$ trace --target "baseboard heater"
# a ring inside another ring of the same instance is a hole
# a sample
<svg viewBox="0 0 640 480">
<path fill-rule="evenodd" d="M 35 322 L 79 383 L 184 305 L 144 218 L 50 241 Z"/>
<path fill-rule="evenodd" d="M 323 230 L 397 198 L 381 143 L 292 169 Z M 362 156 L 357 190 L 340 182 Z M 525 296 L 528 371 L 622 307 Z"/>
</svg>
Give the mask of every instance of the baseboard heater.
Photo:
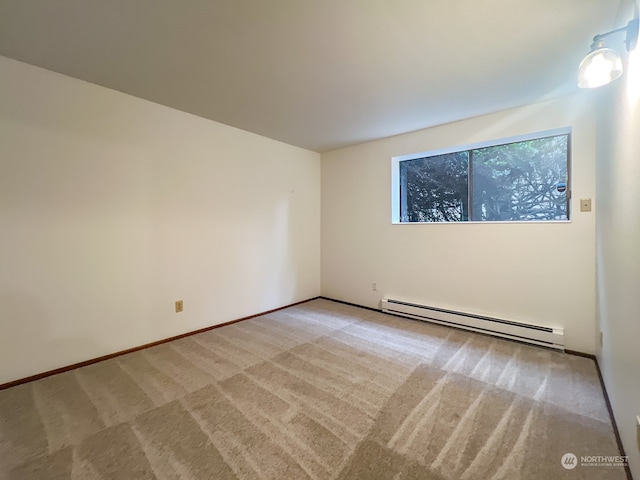
<svg viewBox="0 0 640 480">
<path fill-rule="evenodd" d="M 383 312 L 454 327 L 505 338 L 561 350 L 564 350 L 564 329 L 519 322 L 432 307 L 415 303 L 389 298 L 383 298 L 381 304 Z"/>
</svg>

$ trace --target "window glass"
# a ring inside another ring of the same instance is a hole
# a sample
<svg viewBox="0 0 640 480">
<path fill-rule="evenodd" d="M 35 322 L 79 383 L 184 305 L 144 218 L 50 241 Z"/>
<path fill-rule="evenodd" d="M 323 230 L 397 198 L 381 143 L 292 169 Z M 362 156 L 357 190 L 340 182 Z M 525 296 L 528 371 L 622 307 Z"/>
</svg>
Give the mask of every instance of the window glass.
<svg viewBox="0 0 640 480">
<path fill-rule="evenodd" d="M 472 221 L 566 220 L 568 218 L 566 185 L 567 177 L 567 135 L 559 136 L 478 149 L 471 151 L 472 161 Z"/>
<path fill-rule="evenodd" d="M 568 167 L 569 163 L 569 133 L 541 138 L 398 161 L 398 177 L 399 184 L 395 190 L 398 196 L 399 222 L 518 221 L 548 221 L 569 219 Z"/>
</svg>

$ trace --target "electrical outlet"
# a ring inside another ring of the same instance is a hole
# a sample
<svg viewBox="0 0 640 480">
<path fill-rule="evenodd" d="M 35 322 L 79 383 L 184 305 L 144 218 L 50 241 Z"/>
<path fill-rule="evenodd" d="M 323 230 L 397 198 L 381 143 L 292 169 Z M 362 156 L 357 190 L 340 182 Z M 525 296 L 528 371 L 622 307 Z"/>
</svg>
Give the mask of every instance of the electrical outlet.
<svg viewBox="0 0 640 480">
<path fill-rule="evenodd" d="M 183 300 L 179 300 L 175 302 L 175 309 L 176 313 L 183 312 L 183 308 L 184 308 L 183 304 Z"/>
<path fill-rule="evenodd" d="M 377 291 L 377 283 L 373 283 L 372 286 L 372 291 Z"/>
<path fill-rule="evenodd" d="M 603 345 L 603 333 L 601 330 L 599 333 L 599 337 L 600 347 L 604 346 Z"/>
<path fill-rule="evenodd" d="M 585 199 L 580 199 L 580 211 L 583 212 L 590 212 L 591 210 L 591 199 L 589 198 Z"/>
</svg>

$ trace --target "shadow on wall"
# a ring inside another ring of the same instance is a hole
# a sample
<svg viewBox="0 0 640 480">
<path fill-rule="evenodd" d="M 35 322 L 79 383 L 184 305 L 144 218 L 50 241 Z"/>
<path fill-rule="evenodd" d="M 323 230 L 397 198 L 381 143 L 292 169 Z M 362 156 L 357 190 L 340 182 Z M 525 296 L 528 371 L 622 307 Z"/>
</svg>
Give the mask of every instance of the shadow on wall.
<svg viewBox="0 0 640 480">
<path fill-rule="evenodd" d="M 5 290 L 0 292 L 0 303 L 2 310 L 0 321 L 0 350 L 2 357 L 0 364 L 0 384 L 5 383 L 69 365 L 93 357 L 93 352 L 104 350 L 96 340 L 85 336 L 70 335 L 62 331 L 53 331 L 48 315 L 43 303 L 27 293 L 16 291 Z M 52 363 L 52 359 L 65 359 L 62 364 Z M 68 315 L 74 315 L 71 310 Z"/>
<path fill-rule="evenodd" d="M 269 281 L 264 285 L 256 285 L 251 289 L 246 289 L 246 293 L 259 292 L 261 310 L 266 310 L 277 307 L 284 302 L 290 302 L 297 298 L 297 279 L 298 273 L 295 268 L 296 248 L 297 243 L 293 237 L 291 203 L 294 194 L 292 190 L 291 199 L 282 199 L 270 210 L 269 215 L 265 215 L 248 228 L 248 237 L 243 262 L 243 272 L 248 285 L 258 279 L 253 278 L 258 265 L 258 271 L 265 272 Z M 266 256 L 265 251 L 270 252 Z"/>
</svg>

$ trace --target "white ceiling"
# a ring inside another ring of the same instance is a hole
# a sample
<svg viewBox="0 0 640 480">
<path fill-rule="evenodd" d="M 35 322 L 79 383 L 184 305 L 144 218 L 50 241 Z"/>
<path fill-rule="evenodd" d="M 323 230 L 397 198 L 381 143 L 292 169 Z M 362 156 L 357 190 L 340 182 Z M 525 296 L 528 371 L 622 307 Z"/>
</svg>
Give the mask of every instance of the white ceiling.
<svg viewBox="0 0 640 480">
<path fill-rule="evenodd" d="M 620 0 L 0 0 L 0 54 L 311 150 L 322 151 L 496 111 L 574 92 L 577 66 L 595 34 L 612 29 Z"/>
</svg>

